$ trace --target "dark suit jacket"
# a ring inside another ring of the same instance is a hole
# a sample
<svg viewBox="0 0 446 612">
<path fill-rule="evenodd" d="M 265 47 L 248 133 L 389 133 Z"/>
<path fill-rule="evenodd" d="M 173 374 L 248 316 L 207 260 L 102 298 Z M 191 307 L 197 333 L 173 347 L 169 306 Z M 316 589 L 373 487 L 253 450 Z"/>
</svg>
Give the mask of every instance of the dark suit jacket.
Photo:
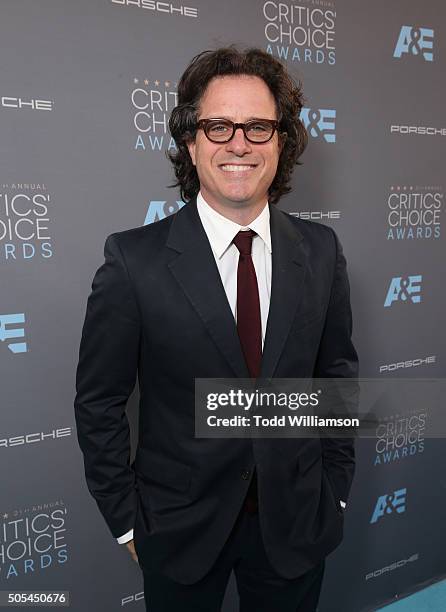
<svg viewBox="0 0 446 612">
<path fill-rule="evenodd" d="M 194 437 L 194 378 L 249 377 L 234 321 L 205 231 L 198 215 L 195 199 L 174 215 L 153 224 L 109 235 L 104 245 L 105 262 L 94 275 L 82 336 L 76 382 L 75 413 L 79 443 L 84 455 L 87 485 L 115 538 L 134 528 L 135 545 L 141 566 L 155 567 L 180 583 L 191 584 L 208 572 L 228 537 L 245 497 L 254 466 L 257 470 L 261 527 L 268 556 L 278 573 L 290 579 L 307 571 L 341 542 L 343 531 L 343 513 L 338 500 L 347 500 L 354 472 L 354 445 L 352 439 L 200 439 Z M 293 378 L 357 377 L 357 355 L 351 341 L 352 321 L 345 259 L 335 232 L 328 226 L 295 218 L 270 205 L 272 249 L 272 291 L 262 362 L 262 377 Z M 140 394 L 139 438 L 135 461 L 130 465 L 130 439 L 125 407 L 138 375 Z"/>
</svg>

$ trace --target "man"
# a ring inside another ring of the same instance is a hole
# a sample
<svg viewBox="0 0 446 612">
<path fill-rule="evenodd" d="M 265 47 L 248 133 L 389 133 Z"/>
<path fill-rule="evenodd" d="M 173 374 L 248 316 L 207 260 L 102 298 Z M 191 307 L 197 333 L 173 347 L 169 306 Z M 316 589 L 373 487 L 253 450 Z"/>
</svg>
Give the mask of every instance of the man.
<svg viewBox="0 0 446 612">
<path fill-rule="evenodd" d="M 354 449 L 352 439 L 207 439 L 194 436 L 194 382 L 196 378 L 324 378 L 357 376 L 357 356 L 351 341 L 352 324 L 345 258 L 335 232 L 326 226 L 293 218 L 275 208 L 281 195 L 290 191 L 289 178 L 308 139 L 299 117 L 303 95 L 280 62 L 258 48 L 241 52 L 232 47 L 200 53 L 189 65 L 178 84 L 178 105 L 172 112 L 170 128 L 179 150 L 170 156 L 185 205 L 178 213 L 154 224 L 112 234 L 105 240 L 105 262 L 94 276 L 81 342 L 75 405 L 78 439 L 84 455 L 87 484 L 114 537 L 126 544 L 143 569 L 146 604 L 150 611 L 219 611 L 230 573 L 234 569 L 242 612 L 316 610 L 326 555 L 341 543 L 344 510 L 354 472 Z M 139 438 L 134 465 L 130 465 L 129 426 L 124 410 L 138 373 L 140 393 Z"/>
</svg>

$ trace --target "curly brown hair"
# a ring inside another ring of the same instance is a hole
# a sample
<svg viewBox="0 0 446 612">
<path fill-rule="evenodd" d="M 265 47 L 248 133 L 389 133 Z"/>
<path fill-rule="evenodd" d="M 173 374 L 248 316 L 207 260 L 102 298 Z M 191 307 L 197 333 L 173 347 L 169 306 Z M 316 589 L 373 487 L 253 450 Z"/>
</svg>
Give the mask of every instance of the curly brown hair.
<svg viewBox="0 0 446 612">
<path fill-rule="evenodd" d="M 200 101 L 209 83 L 214 77 L 230 75 L 248 75 L 261 77 L 272 92 L 275 100 L 280 132 L 286 134 L 280 155 L 276 174 L 268 190 L 268 198 L 271 203 L 276 204 L 282 195 L 291 191 L 290 181 L 294 166 L 302 164 L 298 160 L 305 149 L 308 141 L 307 132 L 299 117 L 304 101 L 301 82 L 295 82 L 281 62 L 259 48 L 249 48 L 243 51 L 238 50 L 235 45 L 223 48 L 203 51 L 194 57 L 181 77 L 178 86 L 178 104 L 172 111 L 169 121 L 169 129 L 178 149 L 174 153 L 166 152 L 173 165 L 176 182 L 168 187 L 180 187 L 182 200 L 186 202 L 198 194 L 200 187 L 199 178 L 188 151 L 187 142 L 195 138 L 197 130 L 196 126 Z"/>
</svg>

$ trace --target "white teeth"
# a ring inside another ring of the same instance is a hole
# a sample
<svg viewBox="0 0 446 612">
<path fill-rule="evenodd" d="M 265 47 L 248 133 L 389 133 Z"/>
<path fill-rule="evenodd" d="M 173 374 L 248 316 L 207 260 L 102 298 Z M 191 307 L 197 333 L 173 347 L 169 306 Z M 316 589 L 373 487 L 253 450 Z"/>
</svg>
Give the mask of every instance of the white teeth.
<svg viewBox="0 0 446 612">
<path fill-rule="evenodd" d="M 229 165 L 222 165 L 221 168 L 225 171 L 248 171 L 254 168 L 256 166 L 248 165 L 231 165 L 227 164 Z"/>
</svg>

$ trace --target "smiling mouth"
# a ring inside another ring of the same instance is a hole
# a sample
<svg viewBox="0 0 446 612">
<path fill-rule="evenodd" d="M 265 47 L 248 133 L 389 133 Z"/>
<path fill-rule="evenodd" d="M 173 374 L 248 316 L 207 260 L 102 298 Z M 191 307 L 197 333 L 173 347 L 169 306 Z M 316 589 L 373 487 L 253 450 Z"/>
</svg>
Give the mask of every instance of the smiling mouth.
<svg viewBox="0 0 446 612">
<path fill-rule="evenodd" d="M 226 172 L 248 172 L 256 168 L 258 164 L 223 164 L 218 167 L 223 171 Z"/>
</svg>

